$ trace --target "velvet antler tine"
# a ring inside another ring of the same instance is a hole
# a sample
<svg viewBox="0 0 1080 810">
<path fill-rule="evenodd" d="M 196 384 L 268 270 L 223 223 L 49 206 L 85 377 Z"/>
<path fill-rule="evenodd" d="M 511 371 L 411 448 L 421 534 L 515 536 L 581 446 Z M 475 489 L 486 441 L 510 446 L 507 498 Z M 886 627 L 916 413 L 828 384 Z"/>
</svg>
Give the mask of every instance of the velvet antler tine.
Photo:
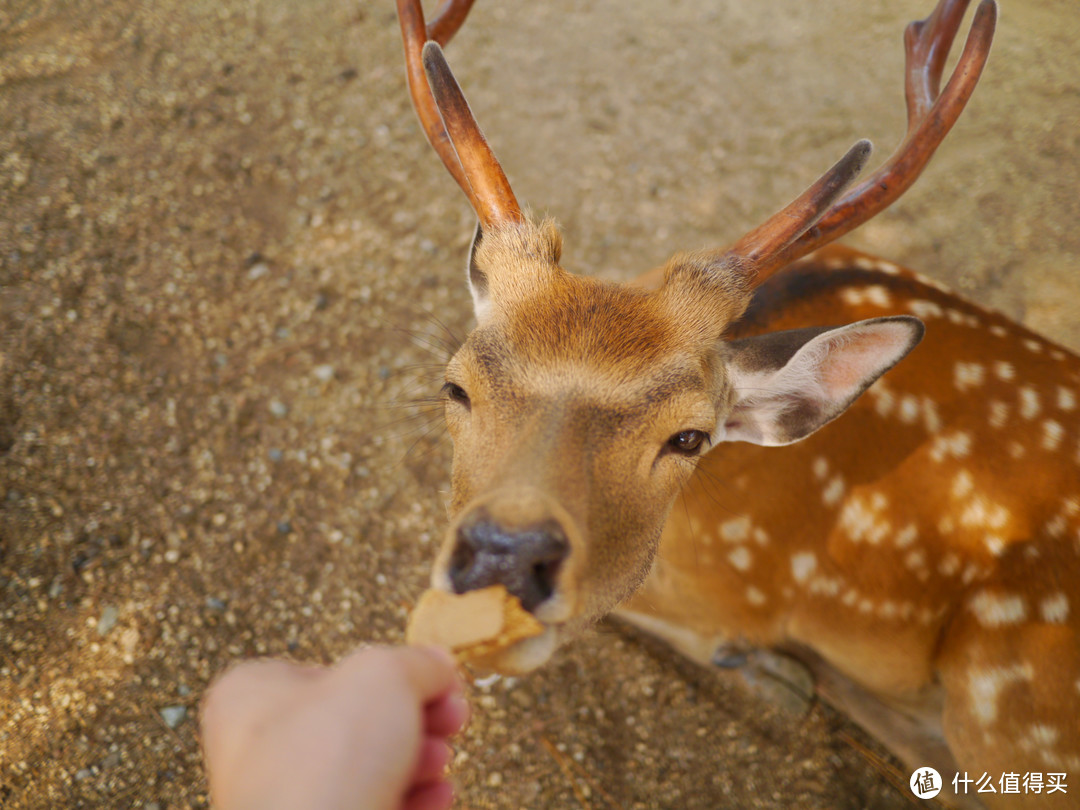
<svg viewBox="0 0 1080 810">
<path fill-rule="evenodd" d="M 423 66 L 422 51 L 428 36 L 420 0 L 397 0 L 397 7 L 404 48 L 408 84 L 414 108 L 429 142 L 459 186 L 468 198 L 475 211 L 477 206 L 472 189 L 458 160 L 429 87 Z"/>
<path fill-rule="evenodd" d="M 729 254 L 742 260 L 757 271 L 753 283 L 758 284 L 767 277 L 759 272 L 763 259 L 781 250 L 814 225 L 862 169 L 872 150 L 871 142 L 861 139 L 840 160 L 791 203 L 763 224 L 743 237 L 730 249 Z"/>
<path fill-rule="evenodd" d="M 436 10 L 434 19 L 427 27 L 427 39 L 435 41 L 443 48 L 455 34 L 464 22 L 475 0 L 441 0 Z"/>
<path fill-rule="evenodd" d="M 953 74 L 939 96 L 937 89 L 944 60 L 963 11 L 963 3 L 942 0 L 935 12 L 908 36 L 908 63 L 909 111 L 918 114 L 909 121 L 908 135 L 894 153 L 882 166 L 836 201 L 818 222 L 772 256 L 762 257 L 759 272 L 766 276 L 849 232 L 889 206 L 914 183 L 961 114 L 979 79 L 987 59 L 996 23 L 997 8 L 995 0 L 982 0 L 977 9 L 962 53 Z M 920 77 L 914 85 L 922 88 L 912 96 L 913 76 Z M 923 42 L 923 32 L 930 38 Z"/>
</svg>

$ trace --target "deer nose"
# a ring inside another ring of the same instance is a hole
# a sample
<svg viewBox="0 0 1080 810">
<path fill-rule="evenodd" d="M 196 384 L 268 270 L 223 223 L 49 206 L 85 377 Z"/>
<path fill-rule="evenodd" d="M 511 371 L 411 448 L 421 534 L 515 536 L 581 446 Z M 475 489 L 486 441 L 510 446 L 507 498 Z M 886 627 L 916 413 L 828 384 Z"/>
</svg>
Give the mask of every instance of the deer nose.
<svg viewBox="0 0 1080 810">
<path fill-rule="evenodd" d="M 539 525 L 522 529 L 509 529 L 489 520 L 481 520 L 459 527 L 448 570 L 450 582 L 456 594 L 497 584 L 503 584 L 510 594 L 517 596 L 526 610 L 531 612 L 554 593 L 559 571 L 569 552 L 569 544 L 562 528 L 556 521 L 547 521 Z"/>
</svg>

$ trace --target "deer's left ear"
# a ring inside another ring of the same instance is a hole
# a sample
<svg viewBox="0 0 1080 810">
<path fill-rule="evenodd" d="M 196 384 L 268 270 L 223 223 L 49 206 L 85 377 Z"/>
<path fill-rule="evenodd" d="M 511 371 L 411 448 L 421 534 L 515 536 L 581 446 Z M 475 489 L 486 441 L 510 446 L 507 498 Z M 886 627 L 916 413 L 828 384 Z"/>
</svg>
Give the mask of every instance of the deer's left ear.
<svg viewBox="0 0 1080 810">
<path fill-rule="evenodd" d="M 839 415 L 876 380 L 909 353 L 921 341 L 925 326 L 917 319 L 906 315 L 868 320 L 841 327 L 792 330 L 732 341 L 727 344 L 729 377 L 734 391 L 734 404 L 718 434 L 719 441 L 744 441 L 770 446 L 790 444 L 806 437 Z"/>
</svg>

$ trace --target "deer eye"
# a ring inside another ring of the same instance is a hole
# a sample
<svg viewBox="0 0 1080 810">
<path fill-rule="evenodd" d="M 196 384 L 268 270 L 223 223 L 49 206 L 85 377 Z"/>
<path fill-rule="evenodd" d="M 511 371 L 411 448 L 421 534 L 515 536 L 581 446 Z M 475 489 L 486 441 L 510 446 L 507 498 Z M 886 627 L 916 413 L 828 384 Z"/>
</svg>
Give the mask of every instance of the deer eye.
<svg viewBox="0 0 1080 810">
<path fill-rule="evenodd" d="M 697 430 L 685 430 L 674 435 L 667 441 L 667 447 L 672 451 L 680 454 L 689 456 L 698 454 L 698 453 L 709 439 L 708 434 L 703 431 Z"/>
<path fill-rule="evenodd" d="M 446 382 L 442 388 L 442 393 L 448 400 L 462 405 L 468 409 L 471 405 L 469 396 L 465 390 L 461 386 L 451 382 Z"/>
</svg>

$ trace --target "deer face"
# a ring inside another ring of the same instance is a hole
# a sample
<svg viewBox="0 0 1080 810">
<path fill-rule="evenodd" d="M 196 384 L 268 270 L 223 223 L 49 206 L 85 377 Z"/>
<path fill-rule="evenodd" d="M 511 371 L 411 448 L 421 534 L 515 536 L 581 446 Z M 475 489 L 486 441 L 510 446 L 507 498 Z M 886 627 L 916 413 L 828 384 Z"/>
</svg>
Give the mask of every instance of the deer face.
<svg viewBox="0 0 1080 810">
<path fill-rule="evenodd" d="M 744 310 L 750 295 L 740 273 L 692 255 L 674 258 L 661 290 L 644 291 L 573 275 L 558 267 L 560 240 L 553 226 L 522 225 L 494 230 L 475 243 L 469 276 L 479 323 L 446 368 L 446 419 L 454 444 L 450 527 L 435 565 L 433 585 L 456 593 L 501 583 L 547 626 L 544 635 L 512 647 L 497 664 L 504 671 L 526 671 L 544 663 L 556 647 L 634 593 L 649 571 L 668 512 L 699 457 L 714 442 L 738 438 L 776 445 L 799 439 L 839 413 L 862 389 L 917 341 L 918 323 L 904 318 L 858 329 L 820 330 L 724 344 L 721 333 Z"/>
<path fill-rule="evenodd" d="M 911 317 L 883 318 L 835 328 L 812 328 L 725 343 L 722 333 L 747 308 L 753 286 L 794 259 L 836 237 L 893 200 L 918 172 L 902 174 L 890 164 L 856 190 L 842 196 L 868 157 L 871 145 L 863 140 L 788 206 L 726 249 L 676 256 L 667 264 L 663 286 L 651 293 L 571 275 L 559 267 L 561 241 L 553 226 L 529 224 L 472 114 L 435 40 L 446 41 L 462 21 L 470 3 L 447 2 L 441 17 L 426 26 L 419 0 L 398 0 L 410 91 L 427 138 L 470 201 L 480 222 L 468 269 L 478 325 L 448 366 L 445 388 L 447 421 L 454 445 L 450 528 L 435 565 L 433 587 L 460 592 L 501 583 L 546 625 L 546 633 L 508 649 L 494 666 L 504 671 L 526 671 L 544 663 L 559 644 L 624 600 L 647 575 L 670 507 L 701 453 L 719 441 L 740 440 L 775 446 L 799 440 L 840 414 L 863 390 L 914 347 L 922 336 L 922 324 Z M 925 135 L 909 138 L 916 167 L 925 163 L 937 142 Z M 960 99 L 974 85 L 968 80 L 945 92 Z"/>
</svg>

